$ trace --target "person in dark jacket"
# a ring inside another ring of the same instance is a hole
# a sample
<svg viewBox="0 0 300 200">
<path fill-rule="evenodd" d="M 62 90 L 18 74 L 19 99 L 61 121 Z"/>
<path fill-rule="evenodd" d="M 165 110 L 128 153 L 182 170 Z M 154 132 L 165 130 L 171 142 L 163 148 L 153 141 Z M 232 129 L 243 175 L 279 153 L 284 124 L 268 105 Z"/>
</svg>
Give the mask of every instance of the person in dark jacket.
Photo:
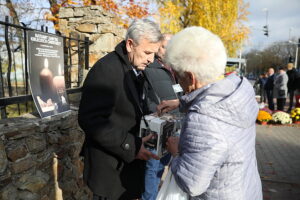
<svg viewBox="0 0 300 200">
<path fill-rule="evenodd" d="M 293 109 L 294 101 L 295 91 L 297 88 L 297 78 L 299 75 L 297 71 L 294 67 L 294 64 L 291 62 L 287 64 L 288 72 L 287 70 L 288 79 L 287 88 L 288 86 L 289 100 L 289 105 L 288 112 L 289 112 Z"/>
<path fill-rule="evenodd" d="M 257 81 L 256 80 L 255 86 L 258 85 L 259 87 L 259 93 L 261 98 L 260 99 L 260 103 L 266 103 L 266 92 L 264 88 L 265 88 L 265 85 L 267 81 L 267 75 L 263 73 L 262 73 Z"/>
<path fill-rule="evenodd" d="M 164 34 L 164 38 L 161 43 L 160 47 L 157 54 L 156 54 L 154 62 L 147 67 L 144 72 L 150 83 L 148 86 L 147 99 L 149 100 L 147 101 L 149 108 L 150 112 L 156 112 L 156 107 L 162 100 L 166 100 L 177 99 L 177 95 L 176 93 L 181 91 L 174 91 L 173 86 L 175 89 L 176 83 L 176 79 L 174 73 L 171 68 L 164 64 L 163 61 L 166 47 L 169 40 L 171 39 L 172 35 L 168 34 Z M 147 161 L 146 167 L 145 180 L 145 191 L 142 196 L 142 200 L 155 200 L 157 195 L 161 176 L 165 165 L 167 164 L 170 159 L 170 155 L 167 155 L 160 160 L 151 159 Z M 157 153 L 155 149 L 149 147 L 149 150 L 154 153 Z"/>
<path fill-rule="evenodd" d="M 147 19 L 134 20 L 128 29 L 125 40 L 116 46 L 115 50 L 97 61 L 88 74 L 83 86 L 78 118 L 79 124 L 85 133 L 85 140 L 82 152 L 84 159 L 84 180 L 93 193 L 93 199 L 124 200 L 128 200 L 140 198 L 144 190 L 145 160 L 152 158 L 159 159 L 157 156 L 146 149 L 143 144 L 144 141 L 151 138 L 138 138 L 140 121 L 145 112 L 144 106 L 145 102 L 143 87 L 144 79 L 143 71 L 149 64 L 153 62 L 155 53 L 158 51 L 162 35 L 157 24 Z"/>
<path fill-rule="evenodd" d="M 268 105 L 268 106 L 270 110 L 274 110 L 274 103 L 273 96 L 274 80 L 274 68 L 269 68 L 268 71 L 268 76 L 265 86 L 265 90 L 267 95 Z"/>
<path fill-rule="evenodd" d="M 149 65 L 145 70 L 144 72 L 151 84 L 151 87 L 149 84 L 148 89 L 149 94 L 147 95 L 148 100 L 149 110 L 152 112 L 156 112 L 156 106 L 161 102 L 159 101 L 163 100 L 177 99 L 177 91 L 174 91 L 173 86 L 174 85 L 176 85 L 176 80 L 175 75 L 172 69 L 163 63 L 165 49 L 168 42 L 170 40 L 172 35 L 168 34 L 163 34 L 164 38 L 158 51 L 158 52 L 155 57 L 154 62 Z"/>
</svg>

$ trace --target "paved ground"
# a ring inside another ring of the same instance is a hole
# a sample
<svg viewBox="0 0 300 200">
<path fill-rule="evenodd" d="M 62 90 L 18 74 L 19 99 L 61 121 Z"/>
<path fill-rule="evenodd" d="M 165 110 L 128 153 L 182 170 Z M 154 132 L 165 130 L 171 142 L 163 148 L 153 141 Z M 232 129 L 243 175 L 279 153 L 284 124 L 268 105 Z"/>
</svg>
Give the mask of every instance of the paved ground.
<svg viewBox="0 0 300 200">
<path fill-rule="evenodd" d="M 300 200 L 300 127 L 278 126 L 268 126 L 257 125 L 257 135 L 256 150 L 259 170 L 263 185 L 264 200 Z"/>
</svg>

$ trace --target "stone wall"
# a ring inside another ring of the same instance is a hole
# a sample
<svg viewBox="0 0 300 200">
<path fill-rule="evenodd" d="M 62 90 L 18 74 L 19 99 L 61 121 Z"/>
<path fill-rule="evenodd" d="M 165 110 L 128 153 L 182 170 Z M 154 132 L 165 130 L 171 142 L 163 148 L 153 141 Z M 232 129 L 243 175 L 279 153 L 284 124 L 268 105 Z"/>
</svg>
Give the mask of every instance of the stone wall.
<svg viewBox="0 0 300 200">
<path fill-rule="evenodd" d="M 77 122 L 77 111 L 71 111 L 46 119 L 42 119 L 29 115 L 18 118 L 5 119 L 0 121 L 0 199 L 3 200 L 50 200 L 55 199 L 55 185 L 53 171 L 53 157 L 55 153 L 58 157 L 58 167 L 54 169 L 58 171 L 58 181 L 59 187 L 62 191 L 64 200 L 69 200 L 73 199 L 80 200 L 91 199 L 91 194 L 89 190 L 83 182 L 82 177 L 83 164 L 82 159 L 79 155 L 84 138 L 84 135 Z"/>
<path fill-rule="evenodd" d="M 92 66 L 97 60 L 105 55 L 109 52 L 113 51 L 115 47 L 118 43 L 124 39 L 126 33 L 126 29 L 116 24 L 113 15 L 106 11 L 100 6 L 90 6 L 88 7 L 77 7 L 73 8 L 69 7 L 62 7 L 59 12 L 59 28 L 62 33 L 67 36 L 78 37 L 85 38 L 83 37 L 88 37 L 92 43 L 90 46 L 89 58 L 90 66 Z"/>
</svg>

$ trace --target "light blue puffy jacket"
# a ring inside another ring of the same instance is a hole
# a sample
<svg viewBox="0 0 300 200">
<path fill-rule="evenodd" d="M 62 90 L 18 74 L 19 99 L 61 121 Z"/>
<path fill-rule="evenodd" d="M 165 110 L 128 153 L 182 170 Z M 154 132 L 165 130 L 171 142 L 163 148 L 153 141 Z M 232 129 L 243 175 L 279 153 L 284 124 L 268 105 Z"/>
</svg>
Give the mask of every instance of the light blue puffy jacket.
<svg viewBox="0 0 300 200">
<path fill-rule="evenodd" d="M 188 111 L 183 123 L 179 146 L 180 151 L 180 155 L 174 158 L 171 165 L 171 169 L 177 183 L 181 189 L 189 194 L 192 200 L 262 200 L 262 192 L 261 181 L 258 173 L 255 146 L 256 127 L 255 123 L 258 111 L 258 107 L 252 86 L 246 78 L 241 78 L 233 74 L 226 78 L 215 83 L 196 90 L 189 94 L 182 97 L 180 106 Z"/>
</svg>

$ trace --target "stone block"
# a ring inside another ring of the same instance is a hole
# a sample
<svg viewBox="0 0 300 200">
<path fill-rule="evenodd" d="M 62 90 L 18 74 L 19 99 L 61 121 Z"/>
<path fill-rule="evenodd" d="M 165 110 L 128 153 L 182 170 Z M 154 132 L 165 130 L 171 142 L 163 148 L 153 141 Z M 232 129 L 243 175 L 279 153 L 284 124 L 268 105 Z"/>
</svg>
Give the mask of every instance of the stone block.
<svg viewBox="0 0 300 200">
<path fill-rule="evenodd" d="M 103 12 L 103 10 L 102 6 L 96 5 L 91 5 L 90 8 L 92 10 L 98 10 L 102 12 Z"/>
<path fill-rule="evenodd" d="M 20 173 L 27 170 L 31 168 L 36 165 L 35 161 L 33 161 L 31 157 L 26 157 L 26 158 L 18 160 L 18 161 L 11 163 L 11 169 L 14 174 Z"/>
<path fill-rule="evenodd" d="M 1 188 L 11 183 L 12 183 L 12 179 L 11 174 L 9 170 L 6 170 L 6 172 L 4 174 L 0 175 L 0 188 Z"/>
<path fill-rule="evenodd" d="M 74 8 L 74 16 L 77 17 L 81 17 L 85 16 L 85 12 L 84 8 L 78 7 L 79 8 Z"/>
<path fill-rule="evenodd" d="M 96 33 L 97 31 L 97 26 L 94 24 L 81 24 L 77 26 L 76 29 L 77 31 L 85 33 Z"/>
<path fill-rule="evenodd" d="M 26 140 L 27 147 L 30 152 L 35 153 L 39 152 L 45 149 L 46 149 L 46 142 L 45 135 L 43 134 L 35 134 L 37 135 L 32 135 L 24 140 Z"/>
<path fill-rule="evenodd" d="M 41 124 L 39 127 L 39 131 L 43 133 L 46 132 L 50 131 L 49 130 L 49 125 L 45 124 Z"/>
<path fill-rule="evenodd" d="M 102 34 L 102 36 L 97 39 L 90 47 L 90 51 L 93 52 L 109 52 L 113 51 L 115 47 L 117 44 L 116 40 L 113 34 L 111 33 L 105 33 L 107 34 Z"/>
<path fill-rule="evenodd" d="M 45 196 L 41 197 L 41 200 L 50 200 L 50 199 L 47 195 L 43 195 Z"/>
<path fill-rule="evenodd" d="M 0 174 L 4 173 L 6 170 L 8 163 L 7 157 L 4 144 L 2 140 L 0 140 Z"/>
<path fill-rule="evenodd" d="M 20 199 L 21 200 L 40 200 L 40 196 L 38 194 L 27 191 L 21 191 L 19 192 L 18 193 L 18 200 Z"/>
<path fill-rule="evenodd" d="M 84 136 L 83 132 L 77 129 L 66 129 L 61 131 L 62 135 L 61 139 L 60 137 L 59 140 L 59 144 L 65 144 L 74 143 L 78 142 L 83 143 L 84 137 Z"/>
<path fill-rule="evenodd" d="M 67 129 L 71 128 L 76 127 L 77 123 L 77 117 L 75 116 L 70 116 L 67 118 L 62 119 L 61 124 L 61 129 Z"/>
<path fill-rule="evenodd" d="M 34 174 L 26 174 L 21 177 L 17 182 L 18 189 L 23 190 L 27 190 L 33 193 L 36 193 L 41 189 L 46 186 L 49 180 L 49 175 L 40 171 L 38 171 Z"/>
<path fill-rule="evenodd" d="M 61 7 L 59 11 L 59 17 L 62 18 L 67 18 L 74 17 L 74 12 L 73 8 L 67 7 Z"/>
<path fill-rule="evenodd" d="M 111 23 L 110 19 L 106 17 L 103 16 L 99 16 L 95 18 L 96 17 L 89 16 L 91 17 L 87 17 L 81 21 L 81 23 L 85 24 L 83 23 L 98 24 L 107 24 Z"/>
<path fill-rule="evenodd" d="M 82 147 L 82 143 L 76 142 L 78 143 L 73 143 L 67 146 L 68 151 L 68 155 L 72 158 L 80 157 L 79 156 L 79 155 L 81 151 Z"/>
<path fill-rule="evenodd" d="M 43 170 L 44 169 L 51 167 L 52 165 L 53 154 L 55 150 L 53 149 L 47 149 L 47 150 L 40 153 L 36 155 L 37 167 L 37 169 Z"/>
<path fill-rule="evenodd" d="M 52 145 L 53 144 L 57 144 L 59 143 L 59 139 L 62 135 L 61 136 L 60 132 L 56 131 L 52 131 L 48 133 L 47 134 L 47 139 L 48 143 Z"/>
<path fill-rule="evenodd" d="M 5 133 L 6 138 L 10 140 L 18 139 L 23 138 L 35 133 L 38 129 L 38 125 L 36 124 L 30 124 L 28 125 L 20 127 L 18 130 L 16 130 L 9 132 Z"/>
<path fill-rule="evenodd" d="M 0 191 L 0 199 L 3 200 L 16 200 L 18 199 L 18 195 L 17 188 L 15 187 L 11 184 L 9 184 Z"/>
<path fill-rule="evenodd" d="M 6 149 L 8 159 L 13 162 L 17 160 L 18 159 L 25 157 L 26 157 L 26 156 L 28 152 L 27 147 L 26 148 L 25 144 L 14 142 L 16 143 L 13 143 L 8 147 Z"/>
<path fill-rule="evenodd" d="M 67 181 L 61 182 L 60 186 L 63 191 L 65 197 L 66 194 L 66 196 L 70 196 L 77 191 L 78 191 L 79 188 L 78 187 L 75 180 L 73 179 Z"/>
</svg>

